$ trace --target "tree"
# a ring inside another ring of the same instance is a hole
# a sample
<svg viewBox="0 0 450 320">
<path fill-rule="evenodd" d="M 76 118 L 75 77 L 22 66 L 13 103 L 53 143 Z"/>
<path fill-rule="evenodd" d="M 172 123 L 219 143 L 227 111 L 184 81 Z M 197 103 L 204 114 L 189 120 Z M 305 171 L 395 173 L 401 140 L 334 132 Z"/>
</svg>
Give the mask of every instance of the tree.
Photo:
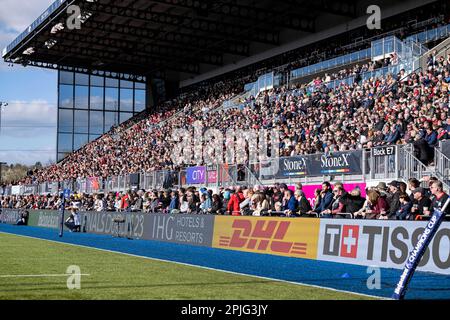
<svg viewBox="0 0 450 320">
<path fill-rule="evenodd" d="M 3 170 L 4 172 L 2 173 L 3 181 L 4 182 L 8 184 L 12 182 L 20 180 L 25 177 L 26 177 L 28 171 L 33 169 L 33 167 L 28 167 L 24 165 L 18 164 L 11 164 L 11 165 L 7 167 Z"/>
</svg>

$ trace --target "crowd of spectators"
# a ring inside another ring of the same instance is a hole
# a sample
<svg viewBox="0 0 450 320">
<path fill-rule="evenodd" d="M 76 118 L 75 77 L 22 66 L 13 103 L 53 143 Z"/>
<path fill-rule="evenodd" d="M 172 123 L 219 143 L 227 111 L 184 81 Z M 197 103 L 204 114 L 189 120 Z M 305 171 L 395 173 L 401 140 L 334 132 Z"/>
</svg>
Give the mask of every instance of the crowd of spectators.
<svg viewBox="0 0 450 320">
<path fill-rule="evenodd" d="M 275 129 L 281 133 L 280 156 L 302 155 L 321 152 L 345 151 L 383 145 L 413 143 L 416 157 L 427 165 L 433 162 L 433 148 L 439 140 L 447 139 L 450 126 L 448 100 L 450 77 L 450 57 L 430 56 L 427 69 L 406 76 L 402 70 L 399 74 L 358 81 L 358 75 L 395 62 L 398 58 L 394 55 L 388 59 L 355 66 L 312 80 L 317 89 L 313 92 L 307 91 L 308 83 L 293 88 L 281 87 L 265 92 L 261 99 L 249 98 L 245 108 L 217 111 L 223 102 L 242 92 L 243 85 L 257 75 L 244 72 L 245 77 L 238 77 L 233 81 L 226 79 L 213 83 L 201 83 L 177 98 L 162 104 L 157 112 L 151 113 L 145 112 L 121 125 L 69 156 L 61 162 L 43 169 L 36 170 L 17 184 L 29 184 L 60 181 L 88 177 L 105 177 L 130 173 L 181 169 L 173 163 L 172 152 L 176 143 L 171 139 L 173 128 L 191 129 L 193 121 L 201 121 L 204 127 L 218 129 L 224 133 L 229 128 L 248 129 Z M 447 15 L 441 15 L 447 6 L 444 0 L 413 12 L 405 13 L 405 19 L 389 18 L 387 29 L 394 29 L 399 26 L 405 27 L 403 21 L 420 21 L 432 17 L 438 17 L 436 26 L 449 23 Z M 339 43 L 320 42 L 308 48 L 311 57 L 322 59 L 346 53 L 342 43 L 349 42 L 346 35 Z M 342 79 L 356 75 L 356 82 L 329 89 L 324 84 L 330 81 Z M 288 53 L 283 59 L 291 60 L 290 68 L 297 67 L 294 56 L 306 56 L 297 52 L 292 57 Z M 353 31 L 351 38 L 357 37 L 355 32 L 367 32 L 367 27 Z M 309 66 L 315 61 L 303 61 Z M 185 167 L 199 163 L 184 163 Z M 417 31 L 412 29 L 402 35 Z"/>
<path fill-rule="evenodd" d="M 271 107 L 286 109 L 280 115 L 286 129 L 285 134 L 286 139 L 282 145 L 282 155 L 292 155 L 366 148 L 382 145 L 413 143 L 416 148 L 416 156 L 426 164 L 432 163 L 433 152 L 432 148 L 441 140 L 446 139 L 450 128 L 448 98 L 450 78 L 450 55 L 446 57 L 431 58 L 435 63 L 426 70 L 405 76 L 402 71 L 396 76 L 389 75 L 383 78 L 375 78 L 351 85 L 344 85 L 334 90 L 317 90 L 311 94 L 304 94 L 301 87 L 295 94 L 276 89 L 266 94 L 270 96 L 275 94 L 277 98 Z"/>
<path fill-rule="evenodd" d="M 433 148 L 439 140 L 447 139 L 450 128 L 449 106 L 450 78 L 450 54 L 445 57 L 430 55 L 427 69 L 407 75 L 402 71 L 396 75 L 388 75 L 350 84 L 344 84 L 331 90 L 323 86 L 312 92 L 306 90 L 306 83 L 293 89 L 282 87 L 267 91 L 257 99 L 250 98 L 251 103 L 242 108 L 222 110 L 219 106 L 240 90 L 235 87 L 217 91 L 212 90 L 196 100 L 183 100 L 183 111 L 174 116 L 174 110 L 153 114 L 129 126 L 120 126 L 69 156 L 61 162 L 33 173 L 22 183 L 60 181 L 82 177 L 105 177 L 127 173 L 163 170 L 176 170 L 181 168 L 173 163 L 172 154 L 177 142 L 172 140 L 173 129 L 180 128 L 191 130 L 194 121 L 200 121 L 204 128 L 219 129 L 225 135 L 227 129 L 266 129 L 277 130 L 280 134 L 280 156 L 286 156 L 352 150 L 383 145 L 412 143 L 415 147 L 415 156 L 427 165 L 433 162 Z M 187 166 L 197 164 L 193 163 L 183 163 Z"/>
<path fill-rule="evenodd" d="M 60 198 L 58 196 L 46 195 L 11 195 L 9 196 L 0 196 L 0 208 L 18 209 L 41 210 L 57 210 L 60 208 L 61 202 Z"/>
<path fill-rule="evenodd" d="M 324 182 L 321 189 L 315 190 L 314 198 L 307 198 L 305 194 L 301 183 L 296 183 L 295 190 L 282 183 L 267 187 L 260 186 L 246 187 L 220 188 L 216 193 L 205 188 L 198 189 L 194 187 L 176 189 L 156 190 L 147 191 L 141 190 L 117 193 L 86 195 L 87 194 L 72 195 L 67 205 L 81 211 L 103 211 L 184 214 L 241 215 L 262 216 L 341 218 L 407 220 L 423 220 L 429 218 L 435 209 L 441 209 L 448 198 L 447 194 L 443 191 L 442 183 L 433 177 L 426 177 L 424 180 L 428 187 L 424 188 L 420 186 L 421 182 L 413 178 L 406 183 L 397 181 L 392 181 L 388 184 L 381 182 L 376 186 L 364 189 L 366 197 L 362 197 L 362 191 L 357 187 L 352 190 L 345 190 L 344 185 L 339 182 L 334 183 Z M 0 203 L 3 208 L 31 210 L 43 209 L 58 210 L 62 201 L 56 196 L 31 196 L 9 196 L 0 198 Z M 450 208 L 445 212 L 450 215 Z"/>
</svg>

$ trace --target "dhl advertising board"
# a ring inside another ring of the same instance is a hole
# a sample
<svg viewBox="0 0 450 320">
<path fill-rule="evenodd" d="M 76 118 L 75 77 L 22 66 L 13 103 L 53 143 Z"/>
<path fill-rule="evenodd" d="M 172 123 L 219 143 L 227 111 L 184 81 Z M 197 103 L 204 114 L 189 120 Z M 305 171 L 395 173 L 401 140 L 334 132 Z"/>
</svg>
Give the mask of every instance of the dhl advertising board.
<svg viewBox="0 0 450 320">
<path fill-rule="evenodd" d="M 318 236 L 320 228 L 320 219 L 298 218 L 294 219 L 290 218 L 276 218 L 264 217 L 260 218 L 251 216 L 245 217 L 216 216 L 214 226 L 213 247 L 217 248 L 285 256 L 301 258 L 316 259 L 317 257 Z"/>
</svg>

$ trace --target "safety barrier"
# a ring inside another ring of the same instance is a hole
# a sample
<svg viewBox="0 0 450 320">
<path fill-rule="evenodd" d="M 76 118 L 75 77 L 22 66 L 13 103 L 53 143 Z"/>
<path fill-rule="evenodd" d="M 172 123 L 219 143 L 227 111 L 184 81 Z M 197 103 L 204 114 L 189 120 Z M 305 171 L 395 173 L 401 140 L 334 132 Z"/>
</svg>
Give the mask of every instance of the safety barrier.
<svg viewBox="0 0 450 320">
<path fill-rule="evenodd" d="M 312 184 L 332 179 L 343 181 L 354 181 L 387 180 L 401 179 L 406 180 L 413 177 L 420 179 L 426 175 L 434 175 L 441 179 L 447 186 L 449 179 L 450 162 L 444 152 L 448 152 L 447 147 L 450 143 L 442 142 L 440 149 L 436 149 L 435 166 L 427 167 L 414 156 L 412 145 L 396 145 L 375 147 L 370 149 L 310 155 L 283 157 L 268 160 L 262 163 L 236 164 L 222 164 L 185 168 L 178 171 L 158 171 L 109 177 L 105 179 L 93 177 L 61 182 L 43 183 L 39 185 L 11 186 L 0 189 L 0 195 L 57 194 L 65 189 L 69 189 L 73 192 L 90 194 L 97 193 L 122 192 L 139 189 L 147 190 L 178 187 L 195 186 L 203 186 L 209 188 L 215 188 L 242 185 L 252 186 L 257 185 L 269 185 L 277 182 L 291 184 L 298 182 L 305 184 Z"/>
<path fill-rule="evenodd" d="M 303 77 L 327 70 L 369 59 L 381 56 L 384 57 L 389 55 L 390 53 L 397 52 L 401 55 L 404 55 L 403 45 L 401 41 L 394 37 L 390 36 L 385 38 L 373 41 L 370 48 L 365 49 L 345 55 L 324 61 L 308 66 L 293 70 L 290 74 L 290 79 L 295 79 Z M 404 43 L 409 43 L 414 42 L 418 45 L 411 48 L 416 55 L 424 54 L 423 49 L 419 44 L 423 44 L 447 37 L 450 33 L 450 24 L 444 26 L 418 33 L 408 37 L 404 41 Z"/>
</svg>

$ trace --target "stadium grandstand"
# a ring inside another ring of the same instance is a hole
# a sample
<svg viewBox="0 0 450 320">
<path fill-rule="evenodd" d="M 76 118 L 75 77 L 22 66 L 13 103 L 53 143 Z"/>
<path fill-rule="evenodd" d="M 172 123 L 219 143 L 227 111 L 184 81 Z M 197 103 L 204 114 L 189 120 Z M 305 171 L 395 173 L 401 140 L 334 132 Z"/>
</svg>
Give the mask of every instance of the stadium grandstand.
<svg viewBox="0 0 450 320">
<path fill-rule="evenodd" d="M 23 34 L 8 47 L 4 55 L 6 61 L 59 69 L 58 164 L 32 173 L 19 185 L 37 185 L 47 183 L 85 181 L 83 192 L 92 191 L 93 183 L 100 190 L 113 186 L 116 180 L 124 192 L 130 188 L 128 174 L 140 174 L 139 184 L 145 184 L 146 189 L 169 178 L 176 185 L 185 184 L 185 167 L 209 164 L 199 161 L 176 166 L 170 157 L 176 143 L 170 138 L 174 128 L 187 128 L 195 121 L 202 120 L 204 126 L 224 131 L 230 128 L 274 128 L 281 133 L 280 156 L 291 156 L 365 149 L 378 146 L 396 145 L 397 154 L 404 153 L 416 162 L 410 167 L 445 175 L 440 166 L 427 167 L 434 164 L 434 147 L 447 138 L 448 122 L 448 51 L 424 53 L 448 37 L 448 18 L 445 2 L 435 2 L 385 19 L 383 31 L 375 30 L 374 34 L 364 25 L 341 35 L 315 42 L 217 77 L 212 75 L 231 67 L 221 60 L 224 67 L 215 67 L 213 71 L 202 70 L 200 75 L 184 79 L 185 72 L 177 71 L 178 80 L 186 84 L 180 95 L 169 94 L 170 100 L 157 104 L 154 100 L 161 100 L 151 82 L 163 82 L 170 87 L 172 79 L 156 80 L 122 62 L 140 57 L 132 40 L 143 37 L 130 31 L 128 50 L 113 49 L 113 45 L 124 46 L 128 42 L 115 40 L 121 33 L 115 31 L 125 20 L 138 31 L 145 12 L 155 12 L 148 19 L 175 17 L 174 12 L 189 12 L 193 21 L 180 22 L 179 30 L 189 29 L 192 37 L 207 33 L 195 30 L 197 23 L 203 21 L 213 27 L 212 17 L 231 9 L 246 13 L 249 7 L 197 2 L 192 4 L 157 1 L 144 10 L 141 3 L 134 3 L 125 10 L 108 3 L 81 1 L 82 18 L 80 30 L 55 29 L 51 23 L 35 24 L 34 36 Z M 248 184 L 249 180 L 261 180 L 260 174 L 248 162 L 219 173 L 231 182 Z M 272 29 L 279 46 L 266 52 L 281 50 L 279 35 L 284 27 L 299 29 L 308 36 L 315 25 L 312 18 L 292 21 L 273 16 L 281 24 Z M 384 179 L 404 177 L 401 163 L 390 167 L 374 165 L 370 167 L 370 153 L 364 152 L 364 172 L 374 178 L 384 169 L 389 175 Z M 153 63 L 162 73 L 173 74 L 172 69 L 184 69 L 177 62 L 159 63 L 152 55 L 150 66 L 139 60 L 140 70 L 151 69 Z M 359 10 L 344 3 L 324 11 L 316 9 L 316 15 L 330 14 L 354 17 Z M 117 59 L 106 68 L 92 70 L 102 55 L 94 54 L 97 47 L 106 55 L 108 51 L 116 51 Z M 54 11 L 48 18 L 56 26 L 65 19 L 63 8 L 67 5 L 57 0 L 46 12 Z M 239 41 L 253 46 L 258 29 L 258 17 L 247 32 L 241 32 Z M 152 47 L 170 50 L 161 43 L 149 38 Z M 62 39 L 50 48 L 45 45 L 53 37 Z M 107 23 L 114 22 L 114 31 L 104 32 Z M 29 45 L 34 51 L 32 55 L 19 51 Z M 197 56 L 197 71 L 203 63 L 193 48 L 192 56 Z M 79 51 L 68 55 L 65 44 Z M 267 9 L 254 8 L 258 15 L 267 14 Z M 215 56 L 207 50 L 201 53 L 210 58 Z M 232 65 L 244 64 L 248 59 L 244 58 Z M 406 172 L 406 178 L 414 177 L 415 172 Z M 239 18 L 236 12 L 229 18 L 234 21 Z M 279 12 L 292 12 L 289 6 Z M 174 29 L 168 24 L 161 23 L 168 30 Z M 215 42 L 221 48 L 229 43 Z M 55 64 L 52 56 L 58 57 L 59 65 Z M 109 75 L 114 72 L 119 79 L 115 80 Z M 423 100 L 432 93 L 433 100 Z M 172 46 L 185 44 L 172 41 Z M 190 65 L 186 58 L 182 65 Z M 211 79 L 200 81 L 208 75 Z M 90 46 L 94 40 L 98 45 Z M 190 22 L 193 26 L 185 27 Z"/>
<path fill-rule="evenodd" d="M 68 189 L 70 206 L 84 213 L 89 221 L 89 214 L 122 213 L 251 216 L 255 219 L 301 218 L 320 221 L 320 236 L 328 217 L 363 225 L 365 220 L 411 220 L 408 231 L 432 217 L 435 209 L 442 210 L 450 191 L 450 4 L 446 1 L 376 1 L 381 10 L 381 28 L 368 28 L 368 1 L 287 1 L 125 0 L 58 0 L 2 52 L 5 62 L 58 70 L 57 164 L 33 170 L 19 181 L 8 181 L 0 188 L 0 206 L 4 212 L 57 212 L 64 201 L 60 194 Z M 435 260 L 420 269 L 442 274 L 450 271 L 449 260 L 440 264 Z M 268 151 L 252 159 L 252 150 L 262 145 L 264 139 L 253 132 L 269 133 Z M 380 263 L 382 267 L 402 269 L 407 256 L 401 261 Z M 79 26 L 69 27 L 71 5 L 80 10 L 74 19 Z M 323 260 L 351 263 L 340 257 L 333 260 L 321 252 Z M 211 246 L 227 247 L 214 236 Z M 379 221 L 396 227 L 398 221 Z M 374 261 L 361 261 L 355 264 L 371 265 Z M 204 138 L 210 130 L 217 138 Z M 449 207 L 443 213 L 450 220 Z M 214 223 L 226 223 L 218 216 Z"/>
</svg>

